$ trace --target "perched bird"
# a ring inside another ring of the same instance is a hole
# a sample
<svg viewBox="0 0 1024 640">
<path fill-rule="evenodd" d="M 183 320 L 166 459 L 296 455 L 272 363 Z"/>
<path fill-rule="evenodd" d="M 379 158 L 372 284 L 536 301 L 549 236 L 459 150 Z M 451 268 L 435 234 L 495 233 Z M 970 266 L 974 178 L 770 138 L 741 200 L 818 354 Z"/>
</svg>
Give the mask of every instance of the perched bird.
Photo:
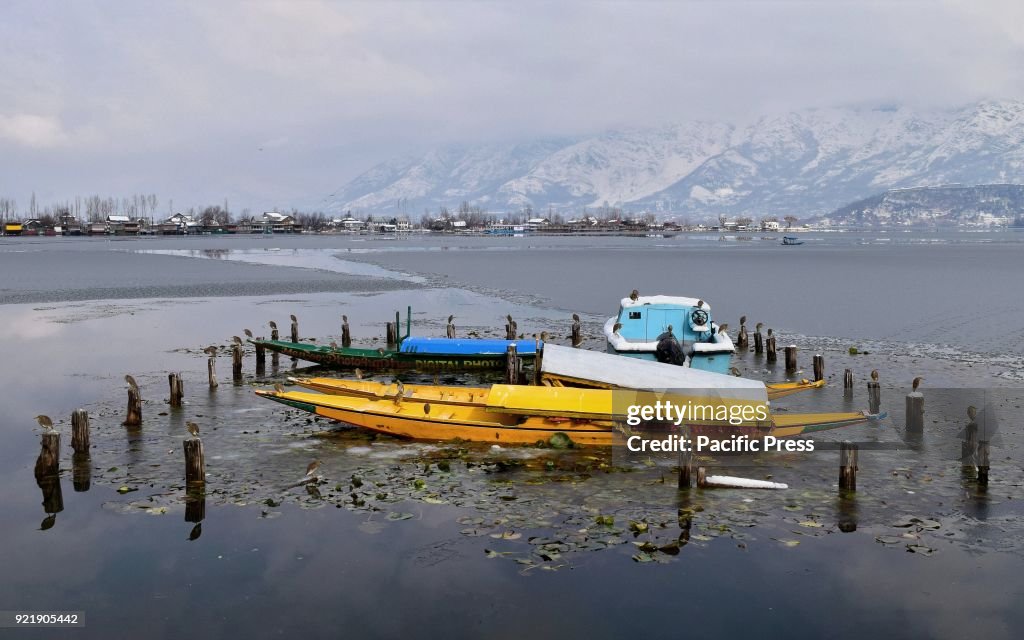
<svg viewBox="0 0 1024 640">
<path fill-rule="evenodd" d="M 622 323 L 616 322 L 613 326 L 613 333 L 617 334 L 622 327 Z"/>
<path fill-rule="evenodd" d="M 760 332 L 763 326 L 763 323 L 760 322 L 755 325 L 755 330 L 758 332 Z"/>
<path fill-rule="evenodd" d="M 670 335 L 673 335 L 673 325 L 669 324 L 667 327 L 667 329 L 666 333 Z"/>
<path fill-rule="evenodd" d="M 338 347 L 337 343 L 335 341 L 331 341 L 329 344 L 329 345 L 332 350 L 336 350 Z"/>
<path fill-rule="evenodd" d="M 237 336 L 233 336 L 232 339 L 235 344 L 240 345 L 244 342 L 242 340 L 241 338 Z"/>
<path fill-rule="evenodd" d="M 281 394 L 285 392 L 285 391 L 283 387 L 280 383 L 275 383 L 274 385 L 274 389 L 276 393 Z"/>
<path fill-rule="evenodd" d="M 40 427 L 47 431 L 53 431 L 54 427 L 52 421 L 48 416 L 44 415 L 39 415 L 35 417 Z"/>
<path fill-rule="evenodd" d="M 769 337 L 773 335 L 773 331 L 770 327 L 767 331 L 767 334 Z"/>
<path fill-rule="evenodd" d="M 920 384 L 924 379 L 923 377 L 915 377 L 912 382 L 912 391 L 916 392 L 919 388 Z"/>
<path fill-rule="evenodd" d="M 433 383 L 435 386 L 439 385 L 439 374 L 435 373 L 433 377 Z"/>
<path fill-rule="evenodd" d="M 542 331 L 540 335 L 540 338 L 542 342 L 546 342 L 548 338 L 548 334 L 546 331 Z"/>
<path fill-rule="evenodd" d="M 377 349 L 377 353 L 382 356 L 385 354 L 385 349 L 380 347 Z"/>
<path fill-rule="evenodd" d="M 363 373 L 360 368 L 358 368 L 358 367 L 354 369 L 354 374 L 357 380 L 362 380 L 363 378 Z"/>
<path fill-rule="evenodd" d="M 209 346 L 203 350 L 203 352 L 211 356 L 216 356 L 217 354 L 217 348 L 214 346 Z"/>
<path fill-rule="evenodd" d="M 289 316 L 292 322 L 297 322 L 297 317 L 293 314 L 292 314 Z"/>
<path fill-rule="evenodd" d="M 134 378 L 130 375 L 126 374 L 124 378 L 125 381 L 132 390 L 138 391 L 138 386 Z"/>
<path fill-rule="evenodd" d="M 719 326 L 718 334 L 723 334 L 727 332 L 728 328 L 728 323 L 724 323 Z"/>
<path fill-rule="evenodd" d="M 700 309 L 704 306 L 704 301 L 701 299 L 699 299 L 696 305 L 697 308 Z"/>
<path fill-rule="evenodd" d="M 403 399 L 405 394 L 405 390 L 404 386 L 401 381 L 397 380 L 395 382 L 397 389 L 394 398 L 394 405 L 401 405 Z"/>
<path fill-rule="evenodd" d="M 639 293 L 637 289 L 633 289 L 629 297 L 633 302 L 637 301 L 639 297 Z"/>
<path fill-rule="evenodd" d="M 342 313 L 342 318 L 343 324 L 348 324 L 348 320 L 347 315 L 343 314 Z"/>
<path fill-rule="evenodd" d="M 580 318 L 577 313 L 573 313 L 572 316 L 573 321 L 576 322 L 581 322 Z"/>
<path fill-rule="evenodd" d="M 425 403 L 423 406 L 423 410 L 425 415 L 429 415 L 431 408 L 429 403 Z"/>
<path fill-rule="evenodd" d="M 970 420 L 973 421 L 977 418 L 977 408 L 972 405 L 967 407 L 967 414 Z"/>
<path fill-rule="evenodd" d="M 747 318 L 744 314 L 740 319 L 740 326 L 745 325 Z"/>
<path fill-rule="evenodd" d="M 270 328 L 275 330 L 278 328 L 276 322 L 272 321 L 269 321 L 269 326 Z"/>
<path fill-rule="evenodd" d="M 511 315 L 510 314 L 506 316 L 506 320 L 511 324 L 513 321 L 513 319 Z"/>
<path fill-rule="evenodd" d="M 186 421 L 186 427 L 189 433 L 194 437 L 199 437 L 199 427 L 197 423 L 190 421 Z"/>
<path fill-rule="evenodd" d="M 244 335 L 248 338 L 253 338 L 253 332 L 247 328 L 243 330 Z"/>
<path fill-rule="evenodd" d="M 449 315 L 447 322 L 450 324 L 453 322 L 454 316 L 455 315 Z"/>
<path fill-rule="evenodd" d="M 878 381 L 879 377 L 879 373 L 877 369 L 875 369 L 871 371 L 870 376 L 873 381 Z"/>
<path fill-rule="evenodd" d="M 314 475 L 319 468 L 321 464 L 321 460 L 314 460 L 307 466 L 306 473 L 306 477 L 310 477 Z"/>
<path fill-rule="evenodd" d="M 741 373 L 739 369 L 733 366 L 734 367 L 730 367 L 730 372 L 733 376 L 737 377 L 741 377 Z"/>
</svg>

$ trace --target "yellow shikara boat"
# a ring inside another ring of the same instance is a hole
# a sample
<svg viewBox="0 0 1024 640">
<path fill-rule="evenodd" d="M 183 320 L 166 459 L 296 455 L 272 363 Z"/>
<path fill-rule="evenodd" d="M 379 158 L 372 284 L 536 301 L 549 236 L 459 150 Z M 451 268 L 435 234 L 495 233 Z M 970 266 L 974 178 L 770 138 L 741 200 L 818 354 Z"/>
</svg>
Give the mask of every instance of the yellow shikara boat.
<svg viewBox="0 0 1024 640">
<path fill-rule="evenodd" d="M 383 399 L 393 399 L 399 388 L 397 384 L 358 380 L 348 380 L 326 377 L 289 377 L 289 382 L 302 387 L 324 393 Z M 473 404 L 486 399 L 489 389 L 481 387 L 403 384 L 405 398 L 441 404 Z M 801 380 L 796 382 L 765 384 L 768 399 L 773 400 L 805 390 L 823 387 L 826 381 Z M 613 389 L 619 387 L 571 385 L 583 388 L 596 388 Z M 566 386 L 560 381 L 552 381 L 547 384 L 554 387 Z"/>
<path fill-rule="evenodd" d="M 700 402 L 719 408 L 740 405 L 767 407 L 767 398 L 759 399 L 756 394 L 722 394 L 715 396 L 667 396 L 640 391 L 628 393 L 601 389 L 558 388 L 511 385 L 493 385 L 484 396 L 469 403 L 453 404 L 429 400 L 432 390 L 406 387 L 402 397 L 378 397 L 300 392 L 256 391 L 263 397 L 331 419 L 391 435 L 415 439 L 438 440 L 457 439 L 508 444 L 532 444 L 549 439 L 557 433 L 564 433 L 579 445 L 612 445 L 617 423 L 621 425 L 630 405 L 645 404 L 669 398 L 675 403 Z M 767 420 L 734 424 L 721 420 L 691 420 L 686 422 L 692 433 L 720 437 L 740 435 L 787 437 L 861 423 L 869 418 L 863 413 L 840 413 L 767 415 Z"/>
</svg>

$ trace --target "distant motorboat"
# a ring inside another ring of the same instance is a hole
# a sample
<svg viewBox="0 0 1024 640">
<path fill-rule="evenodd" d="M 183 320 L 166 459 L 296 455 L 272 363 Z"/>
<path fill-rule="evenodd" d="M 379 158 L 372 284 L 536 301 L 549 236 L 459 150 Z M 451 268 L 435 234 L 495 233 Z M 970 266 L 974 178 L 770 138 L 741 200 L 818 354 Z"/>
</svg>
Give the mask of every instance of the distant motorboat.
<svg viewBox="0 0 1024 640">
<path fill-rule="evenodd" d="M 800 245 L 804 244 L 804 241 L 797 238 L 793 236 L 784 236 L 781 243 L 783 245 L 791 246 Z"/>
</svg>

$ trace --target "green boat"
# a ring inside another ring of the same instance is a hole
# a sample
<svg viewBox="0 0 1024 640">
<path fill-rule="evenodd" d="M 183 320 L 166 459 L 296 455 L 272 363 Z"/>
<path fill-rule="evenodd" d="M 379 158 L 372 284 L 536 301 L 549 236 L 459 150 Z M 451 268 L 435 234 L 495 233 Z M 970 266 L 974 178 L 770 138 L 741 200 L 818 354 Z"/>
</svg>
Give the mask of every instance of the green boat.
<svg viewBox="0 0 1024 640">
<path fill-rule="evenodd" d="M 337 346 L 333 343 L 327 347 L 311 343 L 279 340 L 249 339 L 252 344 L 280 354 L 333 368 L 451 370 L 500 369 L 506 367 L 508 347 L 514 345 L 520 358 L 527 362 L 533 362 L 538 344 L 532 340 L 516 340 L 414 337 L 409 336 L 411 325 L 411 309 L 407 312 L 406 325 L 406 335 L 400 338 L 397 348 L 365 348 Z M 394 326 L 398 326 L 398 313 Z"/>
</svg>

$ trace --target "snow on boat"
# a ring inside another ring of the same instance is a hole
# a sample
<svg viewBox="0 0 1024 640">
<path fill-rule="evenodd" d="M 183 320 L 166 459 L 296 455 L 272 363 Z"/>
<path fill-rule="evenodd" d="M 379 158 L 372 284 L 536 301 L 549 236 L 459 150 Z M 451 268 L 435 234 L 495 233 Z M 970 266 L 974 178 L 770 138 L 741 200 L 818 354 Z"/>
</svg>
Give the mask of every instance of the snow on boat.
<svg viewBox="0 0 1024 640">
<path fill-rule="evenodd" d="M 705 301 L 693 298 L 661 295 L 640 296 L 635 293 L 621 300 L 618 315 L 608 319 L 603 328 L 609 353 L 684 365 L 691 368 L 722 373 L 728 372 L 732 355 L 736 350 L 730 337 L 711 320 L 711 308 Z"/>
</svg>

